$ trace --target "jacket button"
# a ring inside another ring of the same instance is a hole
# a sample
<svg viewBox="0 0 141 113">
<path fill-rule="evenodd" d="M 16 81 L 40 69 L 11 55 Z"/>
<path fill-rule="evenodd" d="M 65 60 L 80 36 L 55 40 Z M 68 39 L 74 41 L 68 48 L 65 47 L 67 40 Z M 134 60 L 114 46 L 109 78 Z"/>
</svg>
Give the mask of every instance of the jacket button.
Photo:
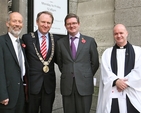
<svg viewBox="0 0 141 113">
<path fill-rule="evenodd" d="M 20 85 L 20 83 L 17 84 Z"/>
</svg>

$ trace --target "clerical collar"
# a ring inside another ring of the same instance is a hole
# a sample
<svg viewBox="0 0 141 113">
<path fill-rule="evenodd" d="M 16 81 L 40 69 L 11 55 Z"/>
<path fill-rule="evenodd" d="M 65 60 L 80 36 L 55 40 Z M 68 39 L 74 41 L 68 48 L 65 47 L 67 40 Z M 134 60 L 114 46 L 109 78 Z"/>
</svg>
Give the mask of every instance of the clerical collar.
<svg viewBox="0 0 141 113">
<path fill-rule="evenodd" d="M 127 43 L 125 46 L 119 47 L 117 44 L 115 45 L 117 49 L 125 49 L 127 47 Z"/>
</svg>

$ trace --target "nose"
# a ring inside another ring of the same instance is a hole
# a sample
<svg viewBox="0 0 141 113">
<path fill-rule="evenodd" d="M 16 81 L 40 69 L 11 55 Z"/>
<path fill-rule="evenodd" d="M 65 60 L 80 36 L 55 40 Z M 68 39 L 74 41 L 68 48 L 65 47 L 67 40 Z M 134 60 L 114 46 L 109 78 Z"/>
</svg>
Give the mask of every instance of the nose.
<svg viewBox="0 0 141 113">
<path fill-rule="evenodd" d="M 47 27 L 48 25 L 48 23 L 44 23 L 44 26 Z"/>
<path fill-rule="evenodd" d="M 51 25 L 51 23 L 49 22 L 44 22 L 44 26 L 47 27 Z"/>
<path fill-rule="evenodd" d="M 120 37 L 122 35 L 118 34 L 117 36 Z"/>
</svg>

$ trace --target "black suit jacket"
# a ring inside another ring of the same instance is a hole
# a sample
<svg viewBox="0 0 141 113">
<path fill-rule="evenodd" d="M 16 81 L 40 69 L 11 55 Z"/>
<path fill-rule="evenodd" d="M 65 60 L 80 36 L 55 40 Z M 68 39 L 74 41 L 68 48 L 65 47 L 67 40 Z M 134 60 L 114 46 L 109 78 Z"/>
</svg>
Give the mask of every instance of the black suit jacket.
<svg viewBox="0 0 141 113">
<path fill-rule="evenodd" d="M 56 49 L 57 55 L 57 61 L 59 68 L 61 72 L 61 94 L 64 95 L 70 95 L 72 91 L 73 81 L 73 75 L 75 76 L 75 80 L 77 89 L 80 95 L 90 95 L 93 93 L 94 89 L 93 81 L 93 77 L 97 70 L 99 66 L 99 61 L 97 49 L 97 45 L 94 39 L 90 37 L 86 36 L 85 36 L 81 34 L 80 37 L 77 51 L 76 58 L 74 59 L 72 58 L 70 45 L 68 36 L 63 38 L 58 41 L 57 42 L 57 51 Z"/>
<path fill-rule="evenodd" d="M 17 57 L 11 40 L 8 34 L 1 36 L 0 37 L 0 101 L 4 100 L 8 98 L 9 98 L 9 102 L 8 105 L 4 106 L 5 105 L 0 104 L 0 108 L 13 108 L 15 106 L 19 96 L 20 84 L 22 83 L 21 80 L 21 72 Z M 26 57 L 25 59 L 25 64 L 27 68 L 28 66 L 27 67 Z M 22 46 L 23 54 L 25 53 L 23 48 Z"/>
<path fill-rule="evenodd" d="M 39 41 L 37 32 L 38 31 L 34 32 L 34 36 L 31 35 L 31 33 L 23 35 L 23 37 L 22 38 L 26 46 L 25 49 L 26 54 L 29 65 L 29 77 L 30 81 L 29 82 L 29 90 L 31 94 L 38 94 L 42 87 L 42 84 L 45 89 L 46 93 L 51 93 L 55 91 L 56 84 L 56 80 L 54 68 L 55 57 L 53 57 L 53 58 L 49 65 L 49 72 L 45 73 L 43 71 L 43 65 L 41 61 L 39 59 L 36 53 L 33 43 L 35 43 L 35 45 L 37 49 L 41 56 L 40 49 Z M 50 33 L 49 35 L 49 48 L 47 53 L 46 62 L 49 58 L 51 53 L 52 47 L 51 39 L 50 37 Z M 54 42 L 55 44 L 58 39 L 58 37 L 54 35 L 53 34 L 54 40 Z"/>
</svg>

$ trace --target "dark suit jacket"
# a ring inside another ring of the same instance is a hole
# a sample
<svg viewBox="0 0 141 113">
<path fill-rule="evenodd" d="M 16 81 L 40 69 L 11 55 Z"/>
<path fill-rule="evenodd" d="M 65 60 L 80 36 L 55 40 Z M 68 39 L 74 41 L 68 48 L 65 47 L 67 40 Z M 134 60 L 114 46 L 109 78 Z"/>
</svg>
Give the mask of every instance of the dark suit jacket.
<svg viewBox="0 0 141 113">
<path fill-rule="evenodd" d="M 13 108 L 15 106 L 19 96 L 20 85 L 21 81 L 21 72 L 17 57 L 11 40 L 8 34 L 5 35 L 1 36 L 0 37 L 0 101 L 4 100 L 5 99 L 9 98 L 9 102 L 7 106 L 5 106 L 1 104 L 0 103 L 0 108 Z M 25 63 L 27 68 L 27 63 L 25 58 Z M 23 53 L 24 55 L 24 51 L 22 46 Z"/>
<path fill-rule="evenodd" d="M 41 56 L 40 49 L 39 41 L 37 32 L 38 31 L 34 32 L 34 36 L 36 37 L 32 37 L 31 33 L 23 35 L 23 37 L 22 38 L 26 46 L 25 50 L 27 58 L 29 65 L 29 80 L 30 78 L 29 85 L 29 89 L 31 94 L 38 94 L 41 89 L 42 85 L 43 85 L 47 94 L 51 93 L 55 91 L 56 83 L 56 79 L 55 75 L 54 66 L 55 59 L 53 56 L 53 58 L 49 65 L 49 72 L 45 73 L 43 71 L 43 65 L 41 61 L 39 59 L 36 53 L 35 49 L 33 45 L 34 42 L 35 44 L 37 49 Z M 52 47 L 52 45 L 50 35 L 49 36 L 49 47 L 46 59 L 46 62 L 49 58 L 51 53 Z M 54 35 L 53 38 L 54 36 L 54 42 L 55 40 L 54 44 L 57 41 L 58 37 Z"/>
<path fill-rule="evenodd" d="M 97 45 L 93 38 L 88 37 L 81 34 L 77 51 L 76 58 L 77 59 L 73 60 L 71 53 L 70 45 L 68 36 L 63 38 L 58 41 L 57 42 L 57 62 L 60 70 L 62 74 L 61 75 L 61 94 L 64 95 L 70 95 L 72 91 L 73 79 L 73 74 L 75 77 L 76 86 L 80 95 L 91 95 L 93 92 L 94 88 L 93 81 L 93 77 L 97 70 L 99 66 L 99 61 L 97 49 Z"/>
</svg>

